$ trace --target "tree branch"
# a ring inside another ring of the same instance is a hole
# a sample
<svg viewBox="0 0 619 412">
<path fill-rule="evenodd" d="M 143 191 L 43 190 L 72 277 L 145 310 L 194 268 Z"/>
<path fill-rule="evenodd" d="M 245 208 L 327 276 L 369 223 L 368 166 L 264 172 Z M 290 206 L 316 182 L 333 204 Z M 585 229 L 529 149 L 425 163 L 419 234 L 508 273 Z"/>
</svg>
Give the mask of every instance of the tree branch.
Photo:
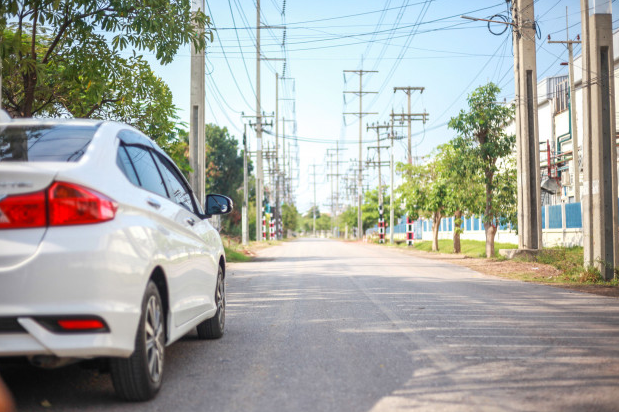
<svg viewBox="0 0 619 412">
<path fill-rule="evenodd" d="M 116 99 L 103 99 L 98 103 L 95 104 L 92 108 L 84 117 L 89 118 L 91 117 L 94 112 L 104 106 L 105 104 L 110 103 L 115 103 L 121 101 L 121 97 Z"/>
<path fill-rule="evenodd" d="M 34 61 L 36 61 L 36 35 L 38 16 L 38 8 L 36 5 L 33 11 L 34 15 L 32 30 L 31 49 L 31 55 Z"/>
<path fill-rule="evenodd" d="M 49 47 L 44 58 L 43 57 L 42 63 L 46 63 L 54 50 L 70 25 L 76 21 L 95 15 L 103 11 L 113 11 L 113 8 L 109 4 L 105 7 L 101 8 L 89 13 L 84 13 L 76 15 L 71 18 L 69 16 L 68 4 L 67 4 L 64 11 L 65 19 L 57 34 L 52 42 Z"/>
</svg>

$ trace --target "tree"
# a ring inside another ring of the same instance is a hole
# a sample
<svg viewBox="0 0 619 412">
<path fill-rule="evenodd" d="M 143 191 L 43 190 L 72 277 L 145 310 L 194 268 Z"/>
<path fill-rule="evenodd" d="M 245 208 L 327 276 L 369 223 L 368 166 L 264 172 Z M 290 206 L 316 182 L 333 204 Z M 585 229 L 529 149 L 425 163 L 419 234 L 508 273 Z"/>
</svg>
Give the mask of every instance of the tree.
<svg viewBox="0 0 619 412">
<path fill-rule="evenodd" d="M 284 203 L 281 208 L 282 208 L 282 219 L 285 232 L 286 230 L 296 231 L 298 227 L 300 215 L 296 207 L 292 204 L 288 204 Z"/>
<path fill-rule="evenodd" d="M 363 227 L 369 228 L 377 224 L 379 217 L 379 208 L 378 189 L 368 191 L 364 195 L 364 201 L 362 205 Z M 383 218 L 387 221 L 389 220 L 390 210 L 390 199 L 389 195 L 383 195 Z M 399 207 L 395 204 L 395 215 L 397 216 L 403 214 Z"/>
<path fill-rule="evenodd" d="M 493 83 L 489 83 L 476 89 L 468 98 L 469 111 L 461 110 L 460 114 L 449 121 L 449 126 L 459 134 L 453 141 L 454 148 L 465 151 L 478 160 L 477 166 L 482 173 L 485 190 L 485 199 L 482 207 L 486 237 L 486 257 L 494 257 L 494 240 L 498 225 L 507 221 L 516 214 L 509 212 L 516 206 L 516 182 L 513 162 L 508 159 L 513 152 L 515 144 L 515 135 L 509 135 L 505 132 L 505 128 L 515 115 L 513 106 L 508 107 L 497 102 L 497 97 L 500 91 L 499 87 Z"/>
<path fill-rule="evenodd" d="M 462 231 L 462 217 L 478 209 L 478 205 L 483 202 L 483 182 L 478 171 L 478 160 L 473 153 L 467 152 L 466 148 L 461 146 L 455 147 L 452 142 L 438 146 L 435 158 L 438 172 L 444 181 L 446 186 L 444 208 L 445 214 L 454 216 L 453 253 L 461 253 L 460 235 Z"/>
<path fill-rule="evenodd" d="M 233 137 L 229 133 L 226 127 L 222 128 L 213 124 L 207 124 L 205 127 L 205 144 L 206 152 L 205 167 L 206 181 L 205 185 L 207 193 L 220 193 L 231 197 L 236 205 L 242 205 L 243 175 L 243 153 L 238 151 L 238 141 Z M 240 207 L 235 207 L 233 211 L 224 221 L 224 228 L 228 231 L 238 232 L 240 227 L 242 217 Z M 251 163 L 248 162 L 248 173 L 252 171 Z"/>
<path fill-rule="evenodd" d="M 338 226 L 341 228 L 345 228 L 348 227 L 350 233 L 352 234 L 352 228 L 357 226 L 358 221 L 357 210 L 357 206 L 348 206 L 343 212 L 339 214 L 336 221 Z"/>
<path fill-rule="evenodd" d="M 201 12 L 192 13 L 190 0 L 152 0 L 142 3 L 126 0 L 5 0 L 0 3 L 0 56 L 2 60 L 3 74 L 8 80 L 3 85 L 3 102 L 13 116 L 26 117 L 64 113 L 82 117 L 112 118 L 136 124 L 136 109 L 147 118 L 156 119 L 162 112 L 153 108 L 162 102 L 156 99 L 166 95 L 162 81 L 154 77 L 145 61 L 134 53 L 133 57 L 125 60 L 118 55 L 120 51 L 130 48 L 154 53 L 158 61 L 163 64 L 169 63 L 182 45 L 190 43 L 202 50 L 206 44 L 206 35 L 212 37 L 209 18 Z M 163 112 L 169 115 L 171 103 L 162 105 Z M 206 27 L 201 33 L 196 26 Z"/>
<path fill-rule="evenodd" d="M 445 211 L 450 205 L 448 200 L 449 192 L 449 188 L 444 175 L 441 174 L 441 168 L 439 162 L 435 160 L 423 165 L 411 165 L 399 163 L 397 169 L 403 175 L 405 182 L 398 190 L 405 204 L 406 211 L 413 220 L 422 217 L 431 219 L 433 235 L 432 250 L 439 251 L 438 240 L 438 233 L 441 219 L 445 216 Z"/>
</svg>

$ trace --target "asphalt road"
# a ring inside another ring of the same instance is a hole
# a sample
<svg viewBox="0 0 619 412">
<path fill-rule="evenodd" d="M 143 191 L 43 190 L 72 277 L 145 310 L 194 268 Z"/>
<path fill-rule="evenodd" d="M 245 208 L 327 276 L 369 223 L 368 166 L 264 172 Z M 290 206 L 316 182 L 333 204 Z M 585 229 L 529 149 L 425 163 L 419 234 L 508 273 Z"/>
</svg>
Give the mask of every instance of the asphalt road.
<svg viewBox="0 0 619 412">
<path fill-rule="evenodd" d="M 619 299 L 489 277 L 459 266 L 418 258 L 376 246 L 321 240 L 301 240 L 263 250 L 255 262 L 229 265 L 227 280 L 228 305 L 226 335 L 219 341 L 202 342 L 191 334 L 168 348 L 164 387 L 154 402 L 127 405 L 115 399 L 109 376 L 75 366 L 47 371 L 22 366 L 0 370 L 15 397 L 20 411 L 50 410 L 57 411 L 410 411 L 619 411 Z"/>
</svg>

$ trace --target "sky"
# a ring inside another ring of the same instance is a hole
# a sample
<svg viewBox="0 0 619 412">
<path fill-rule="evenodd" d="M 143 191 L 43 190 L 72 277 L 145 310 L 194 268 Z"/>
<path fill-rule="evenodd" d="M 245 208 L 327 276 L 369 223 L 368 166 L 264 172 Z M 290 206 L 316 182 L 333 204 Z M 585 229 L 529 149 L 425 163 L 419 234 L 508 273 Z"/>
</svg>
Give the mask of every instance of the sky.
<svg viewBox="0 0 619 412">
<path fill-rule="evenodd" d="M 366 131 L 366 125 L 387 123 L 391 111 L 407 111 L 407 95 L 401 91 L 394 92 L 394 87 L 424 87 L 424 92 L 414 91 L 411 95 L 411 113 L 428 113 L 428 122 L 414 121 L 412 127 L 413 156 L 426 157 L 438 146 L 454 138 L 454 132 L 447 128 L 447 122 L 467 106 L 467 96 L 476 88 L 492 80 L 502 89 L 501 100 L 510 101 L 514 96 L 512 38 L 508 26 L 464 19 L 461 15 L 494 20 L 509 19 L 509 4 L 502 0 L 313 0 L 261 0 L 261 24 L 270 27 L 261 29 L 261 51 L 264 59 L 261 64 L 261 106 L 267 114 L 275 111 L 275 72 L 286 79 L 279 81 L 279 110 L 280 118 L 279 135 L 285 124 L 286 142 L 292 145 L 295 203 L 302 213 L 313 205 L 314 181 L 312 165 L 316 165 L 317 204 L 321 211 L 330 212 L 332 173 L 327 167 L 327 153 L 339 153 L 339 172 L 352 178 L 357 174 L 354 163 L 359 157 L 359 118 L 342 113 L 359 111 L 359 96 L 343 91 L 359 91 L 359 75 L 344 70 L 370 70 L 378 72 L 363 74 L 362 89 L 370 93 L 362 95 L 363 111 L 375 113 L 362 118 L 362 161 L 377 160 L 377 136 L 374 130 Z M 204 10 L 213 22 L 214 38 L 206 51 L 206 122 L 225 127 L 241 143 L 245 115 L 254 115 L 256 104 L 256 4 L 254 0 L 209 0 Z M 547 77 L 567 74 L 567 48 L 560 44 L 547 44 L 548 34 L 554 40 L 566 40 L 566 14 L 570 40 L 580 34 L 580 0 L 536 0 L 533 7 L 540 32 L 536 41 L 538 82 Z M 190 49 L 181 49 L 173 62 L 163 67 L 151 59 L 153 70 L 170 86 L 181 120 L 187 122 L 190 97 Z M 395 141 L 394 154 L 396 161 L 406 161 L 407 131 L 405 124 L 395 132 L 404 139 Z M 364 186 L 374 189 L 378 184 L 377 169 L 373 166 L 364 173 Z M 264 134 L 264 146 L 274 146 L 275 127 L 271 127 L 272 135 Z M 256 149 L 255 133 L 247 126 L 250 150 Z M 389 186 L 389 167 L 382 167 L 382 183 Z M 618 27 L 617 10 L 619 5 L 613 0 L 613 29 Z M 345 203 L 344 180 L 340 178 L 340 204 Z M 388 160 L 389 150 L 381 150 L 381 161 Z M 575 45 L 575 56 L 580 55 L 580 45 Z M 380 146 L 388 145 L 389 140 L 382 140 Z"/>
</svg>

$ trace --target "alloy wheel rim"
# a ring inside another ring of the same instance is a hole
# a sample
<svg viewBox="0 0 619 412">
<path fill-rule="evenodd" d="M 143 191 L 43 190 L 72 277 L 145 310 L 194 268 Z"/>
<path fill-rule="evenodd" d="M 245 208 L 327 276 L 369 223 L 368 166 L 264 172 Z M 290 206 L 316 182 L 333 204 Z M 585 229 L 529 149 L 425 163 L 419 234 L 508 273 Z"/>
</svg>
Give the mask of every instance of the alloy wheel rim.
<svg viewBox="0 0 619 412">
<path fill-rule="evenodd" d="M 153 382 L 160 382 L 163 367 L 163 356 L 164 352 L 163 337 L 163 321 L 161 307 L 155 296 L 151 296 L 147 304 L 145 325 L 146 339 L 146 348 L 149 374 Z"/>
<path fill-rule="evenodd" d="M 218 276 L 217 292 L 216 297 L 217 298 L 218 318 L 221 329 L 223 329 L 225 322 L 225 303 L 226 305 L 225 298 L 225 283 L 222 276 L 221 271 Z"/>
</svg>

